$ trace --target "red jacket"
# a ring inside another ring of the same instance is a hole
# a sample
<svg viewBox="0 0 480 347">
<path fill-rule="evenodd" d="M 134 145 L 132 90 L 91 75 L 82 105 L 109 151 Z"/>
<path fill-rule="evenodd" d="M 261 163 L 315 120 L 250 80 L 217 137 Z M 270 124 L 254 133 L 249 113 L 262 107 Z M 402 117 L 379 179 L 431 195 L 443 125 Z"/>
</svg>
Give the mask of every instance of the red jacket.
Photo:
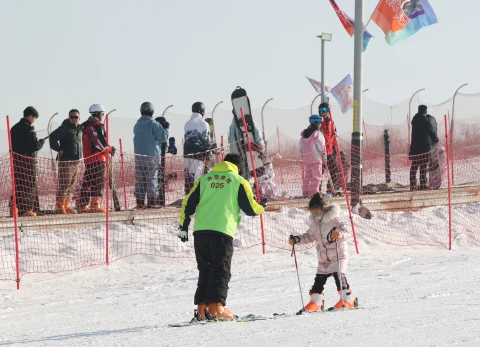
<svg viewBox="0 0 480 347">
<path fill-rule="evenodd" d="M 321 124 L 321 131 L 323 132 L 325 140 L 325 144 L 326 150 L 328 155 L 331 155 L 333 153 L 333 149 L 335 141 L 335 127 L 332 118 L 331 114 L 329 118 L 330 119 L 324 119 L 324 120 Z"/>
<path fill-rule="evenodd" d="M 95 117 L 90 117 L 86 122 L 82 124 L 83 128 L 82 142 L 83 148 L 83 156 L 86 164 L 96 162 L 106 162 L 108 155 L 111 151 L 111 147 L 106 142 L 106 137 L 104 125 Z"/>
</svg>

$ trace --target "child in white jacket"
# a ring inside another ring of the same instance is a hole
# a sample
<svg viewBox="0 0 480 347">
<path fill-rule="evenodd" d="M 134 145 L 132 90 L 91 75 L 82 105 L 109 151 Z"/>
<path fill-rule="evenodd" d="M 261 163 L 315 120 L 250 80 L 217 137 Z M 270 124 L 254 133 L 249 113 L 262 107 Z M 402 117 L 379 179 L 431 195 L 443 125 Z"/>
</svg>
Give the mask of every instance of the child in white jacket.
<svg viewBox="0 0 480 347">
<path fill-rule="evenodd" d="M 348 251 L 345 239 L 347 232 L 343 225 L 338 219 L 340 212 L 340 208 L 337 204 L 327 205 L 317 192 L 310 201 L 309 206 L 311 224 L 308 230 L 305 234 L 296 236 L 290 236 L 289 241 L 289 245 L 300 244 L 305 244 L 316 242 L 316 246 L 318 259 L 318 266 L 315 281 L 310 291 L 310 301 L 304 308 L 307 312 L 320 311 L 324 309 L 324 296 L 323 291 L 328 278 L 333 275 L 340 298 L 339 302 L 335 305 L 335 309 L 349 308 L 353 308 L 358 305 L 357 298 L 354 297 L 347 281 L 346 276 L 348 261 Z M 341 284 L 338 273 L 339 264 L 341 273 Z"/>
</svg>

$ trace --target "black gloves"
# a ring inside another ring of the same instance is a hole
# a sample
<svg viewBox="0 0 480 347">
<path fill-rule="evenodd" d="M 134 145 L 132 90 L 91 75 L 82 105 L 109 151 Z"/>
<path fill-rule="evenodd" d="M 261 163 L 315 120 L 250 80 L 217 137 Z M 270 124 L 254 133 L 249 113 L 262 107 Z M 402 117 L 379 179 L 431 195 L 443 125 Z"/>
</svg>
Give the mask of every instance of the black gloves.
<svg viewBox="0 0 480 347">
<path fill-rule="evenodd" d="M 268 201 L 266 197 L 265 197 L 258 203 L 265 208 L 267 207 L 268 203 Z"/>
</svg>

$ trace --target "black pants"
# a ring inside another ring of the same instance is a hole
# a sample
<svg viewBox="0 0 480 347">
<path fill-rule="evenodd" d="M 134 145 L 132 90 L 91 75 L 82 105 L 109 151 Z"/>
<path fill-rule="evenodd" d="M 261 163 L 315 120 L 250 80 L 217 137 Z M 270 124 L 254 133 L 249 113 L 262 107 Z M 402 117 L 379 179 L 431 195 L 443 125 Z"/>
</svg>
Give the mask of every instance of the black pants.
<svg viewBox="0 0 480 347">
<path fill-rule="evenodd" d="M 225 306 L 229 287 L 228 286 L 231 276 L 231 263 L 233 252 L 233 239 L 229 236 L 219 232 L 212 231 L 204 232 L 200 231 L 194 233 L 194 245 L 199 275 L 194 301 L 195 304 L 205 303 L 220 302 Z"/>
<path fill-rule="evenodd" d="M 417 182 L 416 177 L 417 170 L 421 171 L 420 172 L 419 183 L 419 189 L 424 191 L 427 187 L 427 166 L 429 162 L 430 158 L 429 153 L 419 155 L 411 156 L 412 160 L 412 164 L 410 170 L 410 190 L 414 190 Z"/>
<path fill-rule="evenodd" d="M 104 162 L 93 162 L 85 165 L 85 171 L 82 184 L 81 191 L 81 200 L 80 205 L 84 206 L 88 204 L 91 197 L 101 197 L 104 189 L 106 179 L 105 175 L 106 163 Z"/>
<path fill-rule="evenodd" d="M 317 274 L 315 278 L 314 284 L 311 289 L 310 294 L 316 293 L 318 294 L 322 294 L 327 280 L 333 274 Z M 337 289 L 337 291 L 341 290 L 340 282 L 338 277 L 338 273 L 337 272 L 333 273 Z M 343 286 L 345 289 L 349 289 L 349 285 L 346 278 L 345 274 L 342 273 L 342 282 Z"/>
<path fill-rule="evenodd" d="M 37 199 L 38 201 L 37 186 L 36 182 L 37 180 L 37 176 L 35 159 L 33 158 L 16 155 L 14 157 L 14 178 L 17 208 L 19 215 L 21 215 L 28 211 L 38 212 Z"/>
</svg>

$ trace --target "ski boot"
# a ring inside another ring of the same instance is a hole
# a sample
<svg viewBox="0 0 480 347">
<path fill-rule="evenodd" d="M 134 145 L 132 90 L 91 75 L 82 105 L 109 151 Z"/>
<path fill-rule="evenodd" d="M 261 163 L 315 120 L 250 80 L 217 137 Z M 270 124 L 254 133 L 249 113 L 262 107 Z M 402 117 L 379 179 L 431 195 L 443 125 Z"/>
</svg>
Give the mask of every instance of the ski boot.
<svg viewBox="0 0 480 347">
<path fill-rule="evenodd" d="M 101 207 L 100 204 L 101 197 L 92 197 L 89 209 L 89 212 L 98 213 L 104 213 L 106 212 L 105 208 Z"/>
<path fill-rule="evenodd" d="M 340 291 L 338 291 L 340 298 L 340 299 L 334 307 L 335 310 L 350 309 L 359 307 L 358 306 L 358 298 L 355 297 L 352 293 L 351 287 L 347 289 L 344 289 Z"/>
<path fill-rule="evenodd" d="M 198 321 L 202 321 L 206 319 L 206 310 L 207 306 L 205 303 L 201 303 L 197 305 L 197 308 L 194 312 L 194 318 Z"/>
<path fill-rule="evenodd" d="M 316 312 L 323 311 L 324 307 L 324 297 L 323 293 L 321 294 L 315 293 L 311 293 L 310 296 L 310 302 L 305 306 L 304 311 L 309 312 Z"/>
<path fill-rule="evenodd" d="M 234 314 L 224 307 L 222 303 L 218 302 L 213 302 L 208 304 L 207 310 L 208 314 L 214 318 L 218 319 L 227 320 L 232 320 L 236 318 Z"/>
<path fill-rule="evenodd" d="M 70 198 L 66 198 L 64 201 L 64 209 L 66 214 L 76 214 L 76 211 L 72 208 L 70 206 L 71 200 Z"/>
<path fill-rule="evenodd" d="M 66 214 L 65 209 L 65 199 L 62 197 L 57 197 L 56 202 L 56 213 L 59 214 Z"/>
</svg>

